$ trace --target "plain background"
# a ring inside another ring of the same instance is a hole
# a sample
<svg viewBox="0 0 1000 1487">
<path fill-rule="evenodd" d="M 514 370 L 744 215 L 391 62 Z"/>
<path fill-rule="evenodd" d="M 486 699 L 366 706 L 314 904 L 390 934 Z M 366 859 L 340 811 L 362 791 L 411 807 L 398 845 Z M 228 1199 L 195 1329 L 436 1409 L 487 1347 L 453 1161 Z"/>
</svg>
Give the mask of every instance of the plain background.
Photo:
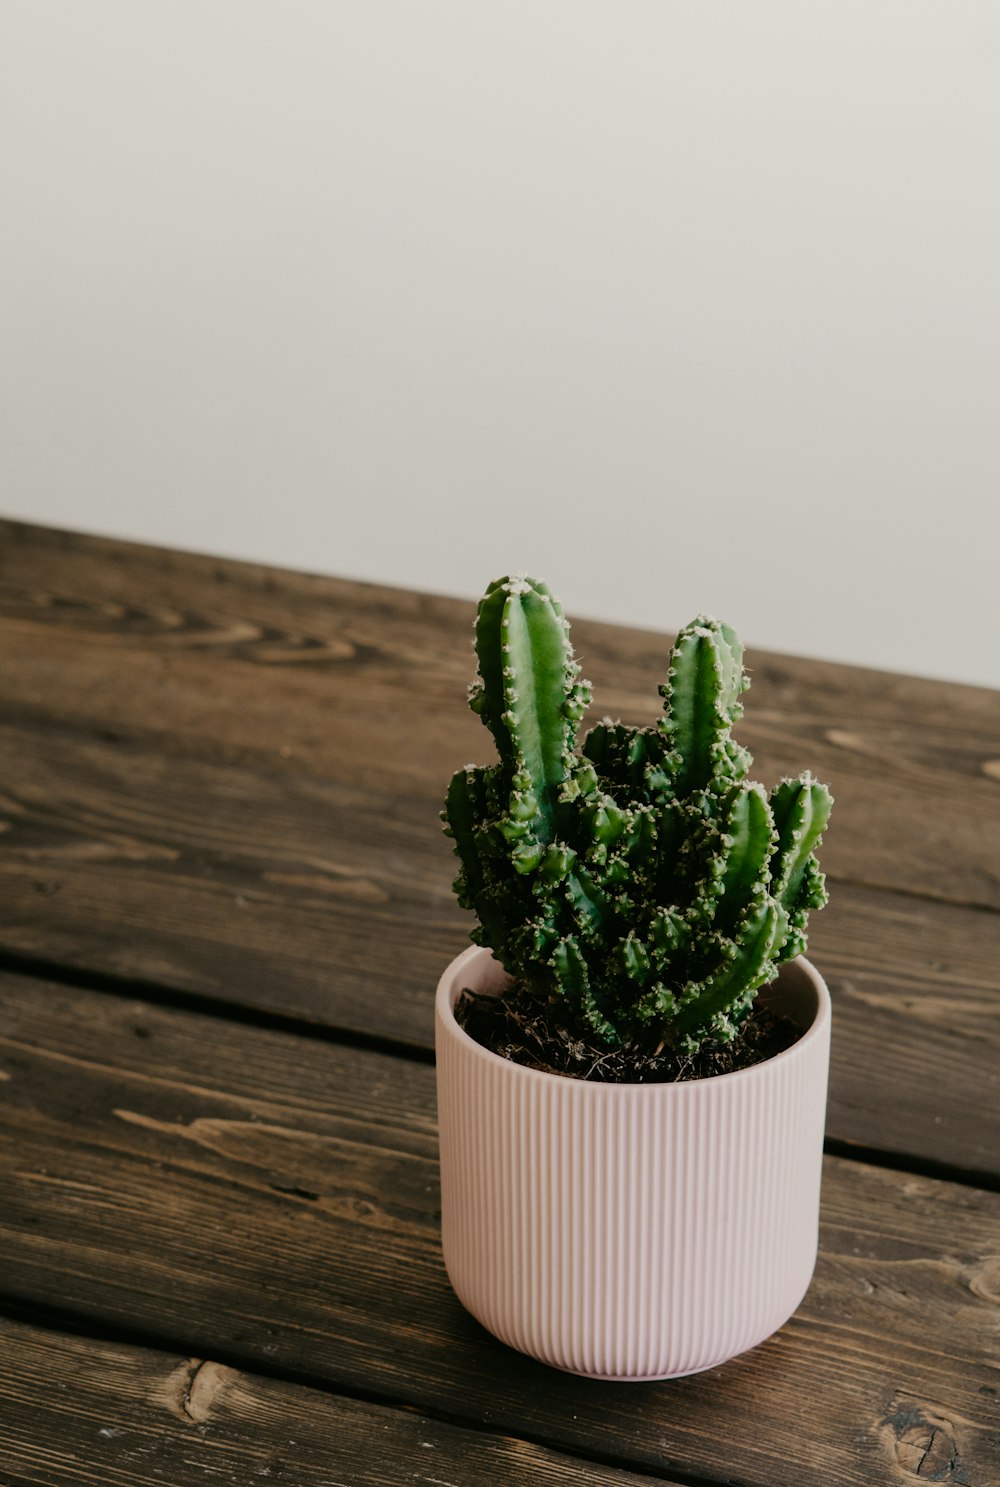
<svg viewBox="0 0 1000 1487">
<path fill-rule="evenodd" d="M 752 645 L 1000 686 L 996 587 L 1000 463 L 1000 7 L 995 1 L 559 0 L 4 0 L 0 41 L 4 310 L 0 471 L 6 513 L 65 526 L 473 597 L 499 572 L 524 568 L 545 578 L 573 612 L 673 630 L 701 610 L 727 618 Z"/>
</svg>

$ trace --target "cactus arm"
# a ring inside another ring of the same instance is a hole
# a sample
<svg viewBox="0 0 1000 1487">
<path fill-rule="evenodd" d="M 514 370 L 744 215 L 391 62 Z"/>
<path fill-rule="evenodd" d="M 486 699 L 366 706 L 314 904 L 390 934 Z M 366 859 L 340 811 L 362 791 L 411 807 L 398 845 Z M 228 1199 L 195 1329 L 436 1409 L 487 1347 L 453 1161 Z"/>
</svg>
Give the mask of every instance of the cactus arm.
<svg viewBox="0 0 1000 1487">
<path fill-rule="evenodd" d="M 730 933 L 752 897 L 763 893 L 770 878 L 768 863 L 777 840 L 772 814 L 763 789 L 758 784 L 736 789 L 732 794 L 724 820 L 726 848 L 724 869 L 720 885 L 722 894 L 716 916 L 717 926 Z"/>
<path fill-rule="evenodd" d="M 572 657 L 565 616 L 545 585 L 527 578 L 504 578 L 491 585 L 478 610 L 476 633 L 481 683 L 470 699 L 493 733 L 501 757 L 516 778 L 516 800 L 512 800 L 512 812 L 519 824 L 519 840 L 525 841 L 530 834 L 545 845 L 554 838 L 557 796 L 574 763 L 573 747 L 577 724 L 589 697 L 587 684 L 574 682 L 578 669 Z"/>
<path fill-rule="evenodd" d="M 591 987 L 587 963 L 574 936 L 568 936 L 556 946 L 551 959 L 551 963 L 560 992 L 578 1007 L 584 1018 L 602 1040 L 612 1046 L 618 1044 L 620 1039 L 617 1029 L 604 1015 L 600 1009 Z"/>
<path fill-rule="evenodd" d="M 510 581 L 504 578 L 491 583 L 478 606 L 475 630 L 475 642 L 478 662 L 479 680 L 470 690 L 469 698 L 470 706 L 477 712 L 493 734 L 499 752 L 503 758 L 508 743 L 507 732 L 503 719 L 506 704 L 503 674 L 502 621 L 507 599 L 506 584 Z"/>
<path fill-rule="evenodd" d="M 721 729 L 722 721 L 718 701 L 722 681 L 718 653 L 707 630 L 692 627 L 679 636 L 673 652 L 668 681 L 664 694 L 669 703 L 671 739 L 680 767 L 683 785 L 697 788 L 707 782 L 711 772 L 711 750 Z"/>
<path fill-rule="evenodd" d="M 545 824 L 544 839 L 552 840 L 555 797 L 567 773 L 567 756 L 572 746 L 572 720 L 566 715 L 567 683 L 572 667 L 564 618 L 556 610 L 549 597 L 529 589 L 524 594 L 511 593 L 504 626 L 506 696 L 510 734 L 514 749 L 539 813 Z"/>
<path fill-rule="evenodd" d="M 582 754 L 595 765 L 600 776 L 608 779 L 609 783 L 620 783 L 620 764 L 622 748 L 622 725 L 614 723 L 609 717 L 593 725 L 588 731 L 582 743 Z"/>
<path fill-rule="evenodd" d="M 677 790 L 688 792 L 706 787 L 713 780 L 727 775 L 737 779 L 747 772 L 748 758 L 730 739 L 731 724 L 743 713 L 738 699 L 747 685 L 742 668 L 742 648 L 730 628 L 702 615 L 680 632 L 672 652 L 667 682 L 660 688 L 667 710 L 660 729 L 672 745 L 671 761 L 678 778 Z"/>
<path fill-rule="evenodd" d="M 498 881 L 498 869 L 502 880 L 504 860 L 499 858 L 491 837 L 488 803 L 498 766 L 480 769 L 470 767 L 456 772 L 449 785 L 444 813 L 447 832 L 453 839 L 461 867 L 453 885 L 459 904 L 476 912 L 480 930 L 472 938 L 492 947 L 502 959 L 509 953 L 513 923 L 519 910 L 516 899 L 509 892 L 505 894 Z"/>
<path fill-rule="evenodd" d="M 638 799 L 643 797 L 643 786 L 647 769 L 661 763 L 664 752 L 663 741 L 653 729 L 638 728 L 604 719 L 590 728 L 583 742 L 582 754 L 595 765 L 598 777 L 605 788 L 612 791 L 619 789 Z"/>
<path fill-rule="evenodd" d="M 774 894 L 790 912 L 795 907 L 805 880 L 809 861 L 822 836 L 828 822 L 833 802 L 828 787 L 814 780 L 808 773 L 798 779 L 782 781 L 772 792 L 771 804 L 778 835 L 778 840 L 771 866 Z"/>
<path fill-rule="evenodd" d="M 634 930 L 630 930 L 621 944 L 622 967 L 628 979 L 643 987 L 647 984 L 652 974 L 653 967 L 649 952 L 642 940 L 636 937 Z"/>
<path fill-rule="evenodd" d="M 712 1034 L 721 1041 L 730 1041 L 735 1031 L 735 1021 L 749 1007 L 755 991 L 773 976 L 772 950 L 785 931 L 785 913 L 773 899 L 768 898 L 758 906 L 750 909 L 731 944 L 733 953 L 704 981 L 690 983 L 678 994 L 679 1008 L 672 1024 L 671 1034 L 685 1051 L 694 1051 L 706 1035 Z"/>
<path fill-rule="evenodd" d="M 650 923 L 650 936 L 654 949 L 654 954 L 658 951 L 662 957 L 659 962 L 661 969 L 665 969 L 669 957 L 680 951 L 686 950 L 690 942 L 691 934 L 691 924 L 675 907 L 658 909 Z"/>
<path fill-rule="evenodd" d="M 735 631 L 727 623 L 708 620 L 709 627 L 717 625 L 723 685 L 723 701 L 730 722 L 735 722 L 743 716 L 743 708 L 738 698 L 751 686 L 743 667 L 744 648 Z"/>
<path fill-rule="evenodd" d="M 789 913 L 789 929 L 785 940 L 776 957 L 779 962 L 783 962 L 805 952 L 807 945 L 806 931 L 810 909 L 821 909 L 827 901 L 824 876 L 820 870 L 814 854 L 807 860 L 801 886 L 795 903 Z"/>
<path fill-rule="evenodd" d="M 823 908 L 828 901 L 825 877 L 820 868 L 814 853 L 807 861 L 800 888 L 795 905 L 795 910 L 805 913 L 809 910 Z"/>
<path fill-rule="evenodd" d="M 448 788 L 443 816 L 446 822 L 445 831 L 454 840 L 456 853 L 461 863 L 461 875 L 456 885 L 462 907 L 474 907 L 483 887 L 483 874 L 474 830 L 481 821 L 482 815 L 477 789 L 477 770 L 471 765 L 454 773 Z"/>
<path fill-rule="evenodd" d="M 592 939 L 598 936 L 607 910 L 606 900 L 596 885 L 591 874 L 580 867 L 566 875 L 565 884 L 567 899 L 573 909 L 577 926 L 585 936 Z"/>
<path fill-rule="evenodd" d="M 596 793 L 591 804 L 584 806 L 581 815 L 582 827 L 590 839 L 592 851 L 596 849 L 599 860 L 603 861 L 625 833 L 629 824 L 629 817 L 616 803 L 610 795 Z"/>
</svg>

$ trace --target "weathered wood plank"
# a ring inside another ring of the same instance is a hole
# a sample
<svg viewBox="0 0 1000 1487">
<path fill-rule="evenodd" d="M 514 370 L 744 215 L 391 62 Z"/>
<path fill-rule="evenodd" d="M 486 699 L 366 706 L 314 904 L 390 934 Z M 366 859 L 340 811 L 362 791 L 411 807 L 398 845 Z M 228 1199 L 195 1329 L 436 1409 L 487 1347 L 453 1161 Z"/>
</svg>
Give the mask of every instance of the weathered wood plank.
<svg viewBox="0 0 1000 1487">
<path fill-rule="evenodd" d="M 209 1357 L 243 1358 L 369 1395 L 396 1399 L 640 1470 L 778 1487 L 810 1481 L 868 1487 L 924 1480 L 929 1461 L 942 1479 L 985 1487 L 1000 1479 L 1000 1377 L 997 1370 L 1000 1195 L 832 1159 L 825 1174 L 821 1257 L 813 1287 L 799 1313 L 778 1336 L 723 1369 L 668 1385 L 620 1386 L 583 1381 L 542 1368 L 496 1344 L 465 1315 L 447 1288 L 439 1256 L 432 1071 L 423 1065 L 156 1007 L 9 978 L 0 978 L 0 1097 L 6 1141 L 0 1145 L 0 1250 L 7 1295 L 145 1329 Z"/>
<path fill-rule="evenodd" d="M 0 725 L 0 817 L 6 826 L 0 860 L 5 899 L 0 948 L 59 961 L 67 966 L 159 981 L 165 986 L 297 1015 L 320 1024 L 428 1043 L 433 989 L 427 986 L 467 939 L 467 926 L 451 892 L 452 858 L 435 812 L 404 795 L 393 801 L 373 790 L 285 772 L 268 776 L 241 764 L 165 758 L 154 748 L 54 734 L 38 749 L 33 734 Z M 400 983 L 391 997 L 372 993 Z"/>
<path fill-rule="evenodd" d="M 572 1487 L 584 1478 L 597 1487 L 653 1487 L 654 1478 L 577 1459 L 509 1436 L 468 1430 L 407 1410 L 388 1408 L 251 1374 L 208 1359 L 190 1358 L 36 1328 L 0 1317 L 0 1481 L 7 1487 L 143 1487 L 155 1480 L 162 1487 L 203 1487 L 204 1483 L 288 1482 L 297 1487 L 398 1487 L 402 1482 L 438 1486 L 538 1483 L 542 1487 Z"/>
<path fill-rule="evenodd" d="M 21 719 L 154 739 L 166 757 L 179 752 L 235 762 L 257 754 L 272 772 L 287 768 L 438 804 L 455 765 L 486 754 L 486 737 L 462 704 L 471 672 L 471 604 L 406 591 L 312 577 L 6 523 L 0 526 L 0 581 L 6 709 Z M 741 737 L 753 748 L 762 778 L 809 767 L 834 788 L 838 806 L 823 858 L 830 873 L 842 878 L 1000 910 L 1000 694 L 988 690 L 760 653 L 748 656 L 755 681 Z M 577 621 L 574 639 L 596 689 L 596 710 L 638 720 L 653 715 L 668 639 L 646 632 Z"/>
<path fill-rule="evenodd" d="M 110 972 L 339 1029 L 431 1047 L 433 986 L 445 964 L 466 942 L 469 921 L 450 893 L 453 859 L 430 802 L 284 770 L 270 774 L 251 764 L 162 755 L 157 746 L 0 726 L 0 815 L 7 823 L 0 860 L 4 900 L 0 947 L 86 971 Z M 810 952 L 831 983 L 836 1013 L 829 1128 L 834 1138 L 1000 1176 L 1000 916 L 915 897 L 837 883 L 829 907 L 813 919 Z"/>
<path fill-rule="evenodd" d="M 808 953 L 828 976 L 835 1007 L 827 1136 L 884 1151 L 941 1163 L 971 1172 L 1000 1177 L 1000 923 L 995 915 L 839 885 L 830 904 L 814 921 Z"/>
</svg>

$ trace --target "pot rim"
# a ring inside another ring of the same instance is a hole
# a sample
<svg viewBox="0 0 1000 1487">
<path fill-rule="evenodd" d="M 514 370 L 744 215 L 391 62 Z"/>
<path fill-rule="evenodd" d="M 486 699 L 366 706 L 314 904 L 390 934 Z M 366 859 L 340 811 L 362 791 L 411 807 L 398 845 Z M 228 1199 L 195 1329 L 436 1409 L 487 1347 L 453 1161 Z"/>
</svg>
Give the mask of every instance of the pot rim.
<svg viewBox="0 0 1000 1487">
<path fill-rule="evenodd" d="M 826 1037 L 831 1019 L 831 999 L 825 980 L 812 963 L 801 954 L 779 967 L 779 978 L 786 966 L 793 967 L 805 977 L 816 998 L 816 1014 L 797 1040 L 783 1051 L 746 1068 L 682 1081 L 640 1082 L 606 1082 L 588 1081 L 554 1071 L 534 1069 L 504 1058 L 478 1042 L 460 1026 L 454 1014 L 454 1006 L 462 990 L 461 972 L 476 961 L 486 957 L 499 965 L 489 948 L 472 944 L 452 960 L 441 975 L 435 995 L 436 1017 L 440 1031 L 470 1055 L 489 1065 L 500 1066 L 514 1079 L 564 1081 L 582 1089 L 602 1092 L 596 1098 L 615 1099 L 645 1091 L 639 1098 L 664 1098 L 663 1091 L 671 1091 L 671 1098 L 693 1098 L 696 1091 L 733 1082 L 767 1078 L 769 1070 L 795 1059 L 808 1057 L 813 1044 Z"/>
</svg>

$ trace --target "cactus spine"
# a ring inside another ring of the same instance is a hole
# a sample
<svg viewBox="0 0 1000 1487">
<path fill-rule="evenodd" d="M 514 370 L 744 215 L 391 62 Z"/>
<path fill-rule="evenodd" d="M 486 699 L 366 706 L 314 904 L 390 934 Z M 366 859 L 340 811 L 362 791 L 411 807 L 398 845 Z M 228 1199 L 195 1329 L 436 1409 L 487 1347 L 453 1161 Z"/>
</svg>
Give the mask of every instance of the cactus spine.
<svg viewBox="0 0 1000 1487">
<path fill-rule="evenodd" d="M 590 699 L 590 685 L 580 679 L 563 610 L 542 582 L 509 576 L 491 584 L 479 606 L 476 629 L 479 676 L 469 698 L 496 740 L 499 763 L 457 771 L 451 782 L 443 815 L 461 865 L 455 886 L 460 902 L 478 916 L 472 939 L 490 946 L 510 975 L 557 998 L 562 1022 L 586 1026 L 603 1044 L 694 1052 L 706 1038 L 730 1041 L 762 985 L 773 978 L 780 963 L 803 950 L 809 910 L 827 901 L 815 854 L 833 804 L 828 789 L 808 775 L 782 782 L 769 794 L 747 778 L 751 757 L 730 736 L 747 685 L 739 640 L 729 627 L 702 615 L 682 630 L 673 647 L 659 722 L 642 728 L 604 721 L 591 729 L 577 752 L 576 733 Z"/>
</svg>

